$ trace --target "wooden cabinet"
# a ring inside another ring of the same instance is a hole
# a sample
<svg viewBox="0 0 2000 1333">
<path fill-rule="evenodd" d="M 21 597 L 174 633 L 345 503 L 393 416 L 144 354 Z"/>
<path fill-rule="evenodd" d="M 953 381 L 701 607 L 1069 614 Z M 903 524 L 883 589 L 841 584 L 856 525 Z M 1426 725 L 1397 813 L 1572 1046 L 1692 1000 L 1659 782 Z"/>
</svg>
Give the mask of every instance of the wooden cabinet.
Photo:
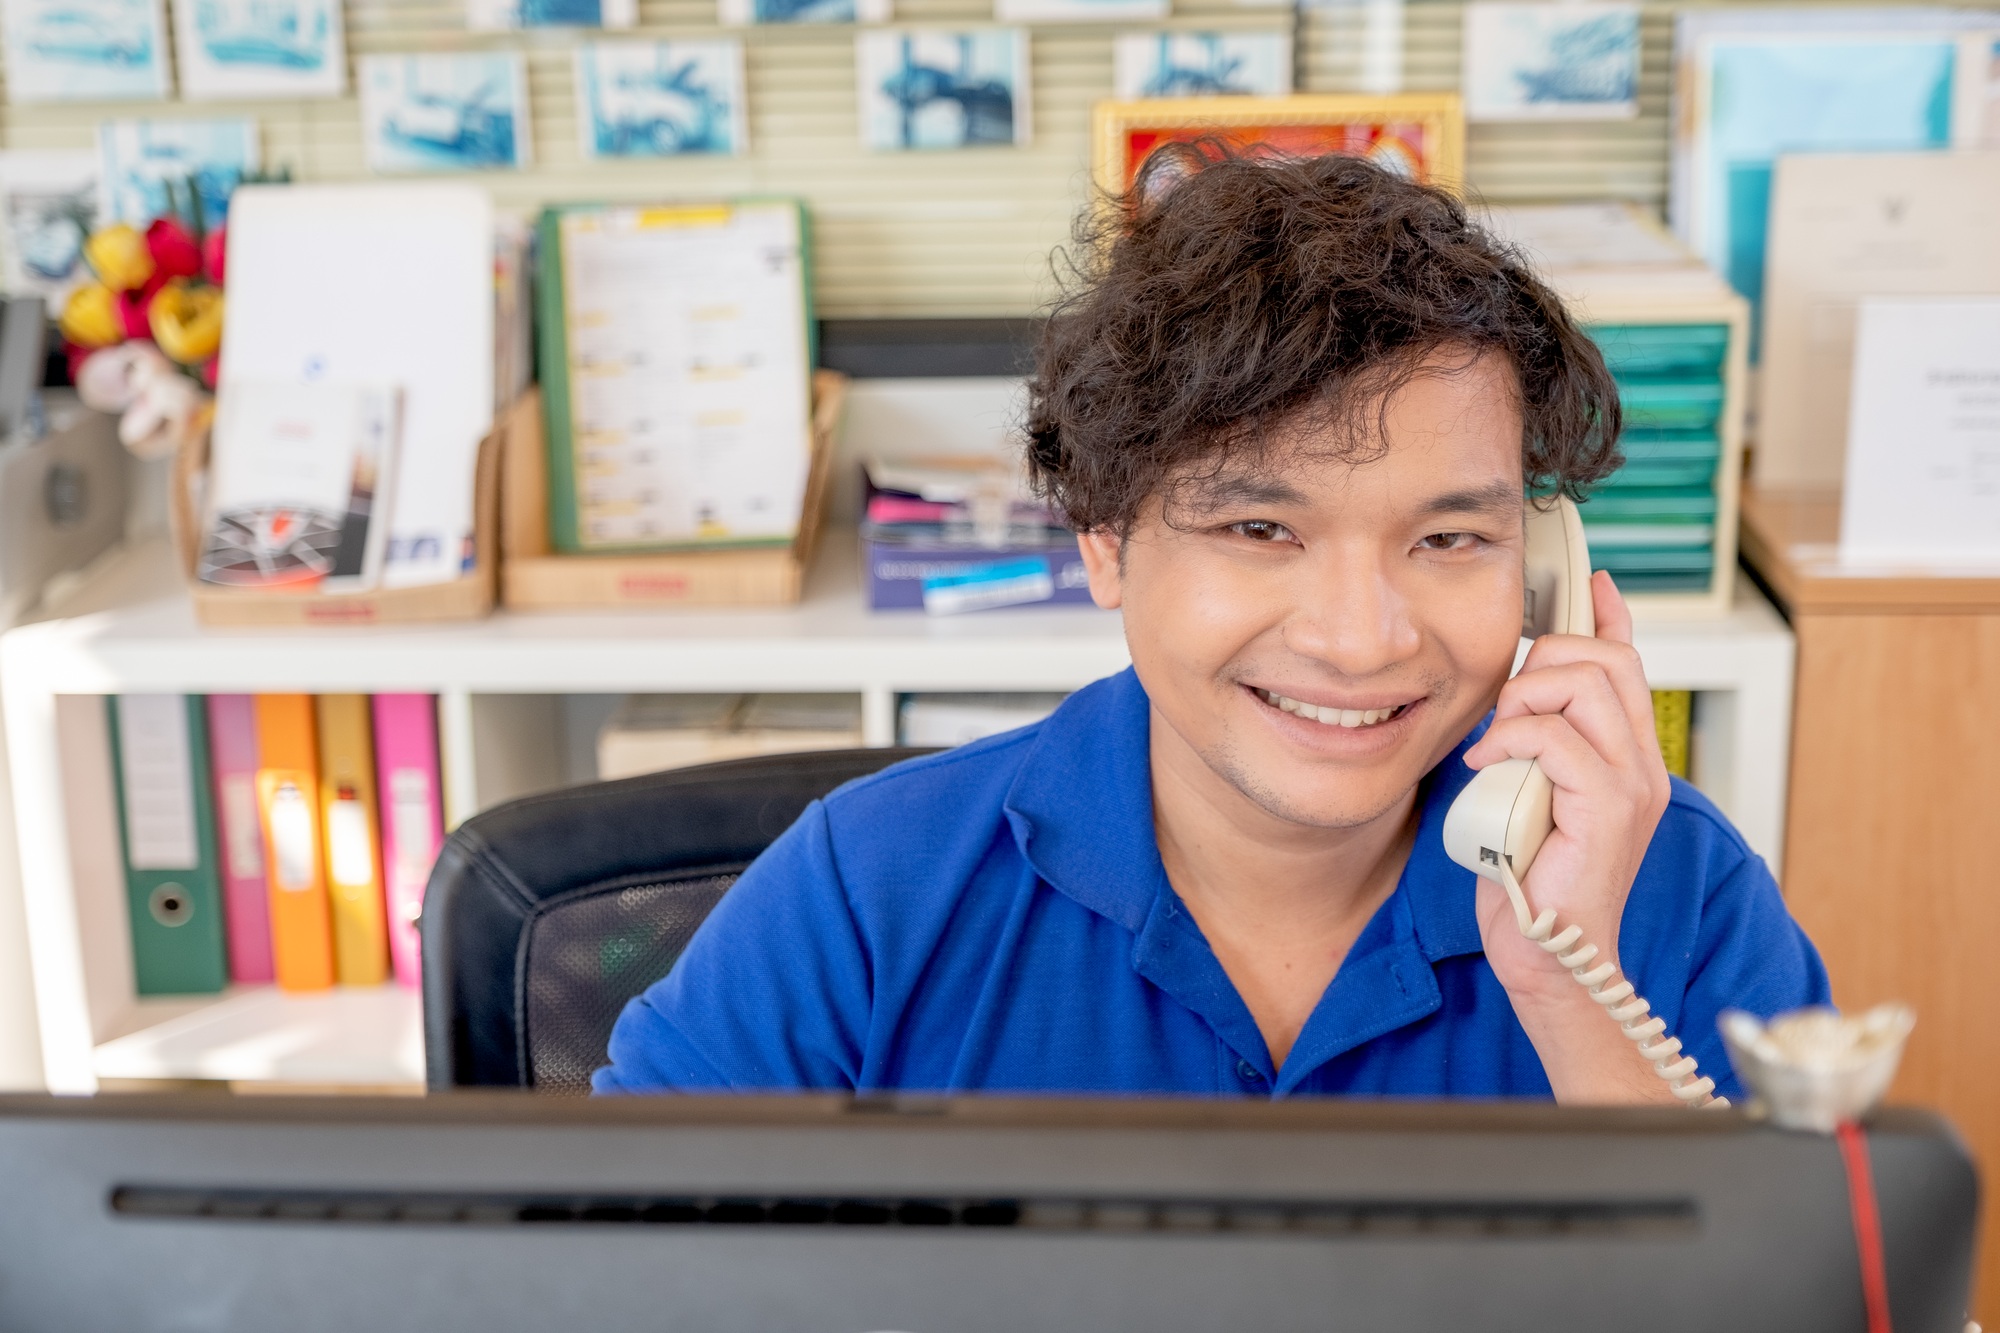
<svg viewBox="0 0 2000 1333">
<path fill-rule="evenodd" d="M 1938 1107 L 1951 1117 L 1978 1156 L 1986 1182 L 1977 1306 L 1987 1327 L 2000 1325 L 2000 990 L 2000 578 L 1860 576 L 1836 566 L 1839 497 L 1825 493 L 1761 493 L 1750 487 L 1743 498 L 1742 552 L 1792 621 L 1798 647 L 1783 884 L 1791 910 L 1820 947 L 1843 1009 L 1897 999 L 1914 1004 L 1919 1020 L 1892 1096 Z"/>
</svg>

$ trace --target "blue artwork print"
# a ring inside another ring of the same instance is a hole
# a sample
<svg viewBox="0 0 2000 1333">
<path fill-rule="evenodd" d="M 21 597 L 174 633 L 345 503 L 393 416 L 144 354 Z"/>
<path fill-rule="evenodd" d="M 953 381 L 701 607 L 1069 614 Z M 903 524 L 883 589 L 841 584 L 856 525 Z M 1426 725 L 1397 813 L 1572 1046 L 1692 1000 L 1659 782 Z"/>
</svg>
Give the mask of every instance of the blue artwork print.
<svg viewBox="0 0 2000 1333">
<path fill-rule="evenodd" d="M 1466 7 L 1464 84 L 1468 117 L 1473 120 L 1588 119 L 1636 116 L 1640 46 L 1640 15 L 1636 5 L 1568 2 L 1555 4 L 1480 3 Z"/>
<path fill-rule="evenodd" d="M 176 8 L 182 85 L 189 98 L 336 96 L 343 90 L 345 61 L 338 0 L 183 0 Z"/>
<path fill-rule="evenodd" d="M 186 192 L 190 181 L 199 198 L 205 223 L 212 227 L 226 218 L 230 198 L 241 179 L 259 168 L 256 123 L 248 120 L 135 120 L 106 123 L 99 129 L 101 213 L 105 219 L 143 225 L 154 218 L 187 206 Z"/>
<path fill-rule="evenodd" d="M 4 7 L 4 41 L 8 100 L 25 103 L 105 99 L 152 99 L 166 96 L 167 80 L 163 28 L 158 0 L 8 0 Z"/>
<path fill-rule="evenodd" d="M 224 64 L 279 67 L 300 70 L 319 69 L 327 59 L 330 17 L 324 7 L 259 0 L 199 0 L 193 7 L 195 28 L 203 52 L 211 59 Z"/>
<path fill-rule="evenodd" d="M 372 56 L 362 63 L 363 124 L 370 167 L 379 173 L 404 173 L 476 170 L 522 166 L 528 161 L 525 73 L 522 57 L 511 53 Z"/>
<path fill-rule="evenodd" d="M 1027 140 L 1024 38 L 1015 30 L 958 33 L 891 32 L 867 34 L 857 39 L 857 60 L 864 112 L 864 143 L 879 149 L 926 149 L 1021 143 Z"/>
<path fill-rule="evenodd" d="M 1260 95 L 1271 96 L 1287 94 L 1291 87 L 1291 50 L 1286 33 L 1157 33 L 1123 33 L 1114 47 L 1114 90 L 1120 98 Z"/>
<path fill-rule="evenodd" d="M 612 42 L 586 44 L 577 49 L 577 81 L 585 113 L 582 119 L 583 151 L 588 158 L 644 158 L 741 151 L 743 137 L 742 50 L 737 41 L 716 41 Z"/>
</svg>

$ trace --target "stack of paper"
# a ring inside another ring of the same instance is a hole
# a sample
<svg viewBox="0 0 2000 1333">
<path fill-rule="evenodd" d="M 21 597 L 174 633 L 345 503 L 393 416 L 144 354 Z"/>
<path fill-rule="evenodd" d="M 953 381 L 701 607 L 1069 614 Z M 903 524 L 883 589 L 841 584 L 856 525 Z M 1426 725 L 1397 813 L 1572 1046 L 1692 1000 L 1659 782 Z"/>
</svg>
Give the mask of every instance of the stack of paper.
<svg viewBox="0 0 2000 1333">
<path fill-rule="evenodd" d="M 236 383 L 363 385 L 397 389 L 401 400 L 400 446 L 386 475 L 388 532 L 379 582 L 390 589 L 451 581 L 469 569 L 473 558 L 474 477 L 478 448 L 495 419 L 495 224 L 488 194 L 476 186 L 443 185 L 249 186 L 234 195 L 229 226 L 229 327 L 220 362 L 225 403 Z"/>
</svg>

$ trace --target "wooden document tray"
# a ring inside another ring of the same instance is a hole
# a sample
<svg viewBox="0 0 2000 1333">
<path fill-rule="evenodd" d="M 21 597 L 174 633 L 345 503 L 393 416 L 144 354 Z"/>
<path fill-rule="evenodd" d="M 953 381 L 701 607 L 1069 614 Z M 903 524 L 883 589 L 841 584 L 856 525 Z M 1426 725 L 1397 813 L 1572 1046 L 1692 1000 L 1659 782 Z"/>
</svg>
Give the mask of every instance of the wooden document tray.
<svg viewBox="0 0 2000 1333">
<path fill-rule="evenodd" d="M 538 393 L 534 410 L 511 422 L 505 434 L 501 515 L 502 601 L 511 610 L 788 604 L 800 600 L 805 574 L 821 533 L 836 431 L 844 401 L 846 377 L 824 370 L 815 372 L 813 382 L 812 451 L 798 535 L 788 546 L 647 554 L 558 554 L 552 550 L 549 533 L 547 460 Z"/>
</svg>

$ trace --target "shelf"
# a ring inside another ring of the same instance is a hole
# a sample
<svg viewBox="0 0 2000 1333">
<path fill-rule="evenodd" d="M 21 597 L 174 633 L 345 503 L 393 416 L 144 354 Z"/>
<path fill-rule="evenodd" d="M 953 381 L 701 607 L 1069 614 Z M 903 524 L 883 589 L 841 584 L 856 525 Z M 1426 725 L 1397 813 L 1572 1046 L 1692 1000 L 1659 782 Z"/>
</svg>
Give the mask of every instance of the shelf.
<svg viewBox="0 0 2000 1333">
<path fill-rule="evenodd" d="M 196 1080 L 350 1086 L 378 1091 L 396 1088 L 421 1089 L 425 1079 L 420 995 L 413 989 L 390 985 L 365 988 L 337 988 L 321 993 L 289 994 L 270 987 L 243 987 L 201 1007 L 96 1046 L 91 1061 L 100 1080 Z M 142 1022 L 148 1005 L 162 1002 L 140 1001 L 134 1009 Z M 163 1002 L 184 1009 L 187 1000 Z"/>
<path fill-rule="evenodd" d="M 448 816 L 457 820 L 515 795 L 566 782 L 563 709 L 590 696 L 641 692 L 858 692 L 869 744 L 891 743 L 900 692 L 1071 691 L 1128 665 L 1121 617 L 1089 608 L 1019 609 L 948 618 L 867 610 L 854 534 L 837 530 L 827 543 L 799 606 L 729 611 L 503 614 L 453 625 L 214 630 L 199 626 L 164 547 L 137 546 L 109 561 L 47 616 L 0 636 L 0 666 L 45 1080 L 53 1090 L 88 1092 L 102 1079 L 216 1078 L 241 1083 L 391 1086 L 421 1083 L 422 1055 L 417 996 L 399 991 L 293 996 L 251 987 L 210 1002 L 136 999 L 100 695 L 125 692 L 420 691 L 438 694 Z M 1660 605 L 1635 604 L 1637 643 L 1654 687 L 1696 690 L 1694 778 L 1775 867 L 1781 841 L 1791 703 L 1792 635 L 1770 605 L 1744 582 L 1728 615 L 1672 616 Z"/>
</svg>

